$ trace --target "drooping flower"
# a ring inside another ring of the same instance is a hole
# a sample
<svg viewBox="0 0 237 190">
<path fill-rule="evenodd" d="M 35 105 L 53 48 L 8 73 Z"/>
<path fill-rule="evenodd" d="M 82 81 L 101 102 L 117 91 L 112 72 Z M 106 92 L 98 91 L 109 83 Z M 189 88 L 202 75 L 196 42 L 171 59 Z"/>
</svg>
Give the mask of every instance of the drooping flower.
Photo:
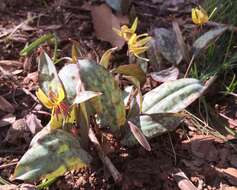
<svg viewBox="0 0 237 190">
<path fill-rule="evenodd" d="M 116 35 L 118 35 L 124 39 L 125 41 L 129 41 L 129 40 L 136 31 L 138 23 L 138 18 L 136 18 L 133 23 L 131 27 L 132 28 L 128 28 L 128 26 L 126 25 L 121 26 L 120 30 L 115 28 L 112 29 L 118 34 Z"/>
<path fill-rule="evenodd" d="M 138 34 L 133 34 L 131 38 L 129 39 L 128 44 L 128 51 L 129 53 L 134 55 L 138 58 L 142 59 L 146 61 L 150 61 L 147 59 L 139 56 L 139 55 L 145 52 L 149 47 L 149 43 L 152 38 L 153 37 L 149 36 L 146 32 L 145 34 L 137 35 Z"/>
<path fill-rule="evenodd" d="M 69 106 L 65 101 L 64 103 L 65 94 L 63 89 L 62 88 L 58 88 L 56 93 L 51 90 L 49 91 L 48 96 L 43 92 L 43 90 L 39 88 L 36 92 L 36 95 L 45 107 L 52 110 L 51 114 L 51 118 L 50 123 L 51 128 L 58 128 L 62 127 L 63 123 L 67 117 L 68 115 L 69 110 Z"/>
<path fill-rule="evenodd" d="M 213 15 L 217 8 L 214 9 L 210 15 L 209 17 L 207 13 L 200 5 L 199 7 L 193 8 L 192 9 L 192 19 L 193 23 L 197 24 L 195 25 L 200 25 L 200 26 L 207 23 Z"/>
</svg>

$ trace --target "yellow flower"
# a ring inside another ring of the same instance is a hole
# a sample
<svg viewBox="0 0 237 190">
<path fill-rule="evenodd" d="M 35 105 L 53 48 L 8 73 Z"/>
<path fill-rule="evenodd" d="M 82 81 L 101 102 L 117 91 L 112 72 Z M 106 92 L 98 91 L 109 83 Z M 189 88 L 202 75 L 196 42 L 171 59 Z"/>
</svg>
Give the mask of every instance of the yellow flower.
<svg viewBox="0 0 237 190">
<path fill-rule="evenodd" d="M 49 91 L 48 96 L 39 88 L 36 93 L 36 95 L 45 107 L 52 110 L 51 115 L 50 126 L 53 128 L 58 128 L 62 126 L 63 122 L 67 116 L 68 115 L 69 107 L 63 100 L 64 100 L 65 96 L 64 90 L 62 88 L 58 88 L 57 93 L 53 92 L 54 91 Z"/>
<path fill-rule="evenodd" d="M 129 41 L 128 42 L 128 52 L 131 54 L 135 55 L 137 57 L 146 61 L 150 61 L 149 60 L 141 57 L 138 55 L 144 53 L 149 47 L 149 43 L 152 38 L 153 37 L 149 36 L 146 32 L 145 34 L 137 35 L 138 34 L 133 34 Z"/>
<path fill-rule="evenodd" d="M 193 8 L 192 9 L 192 19 L 193 23 L 195 23 L 197 25 L 202 25 L 207 23 L 212 16 L 216 10 L 217 8 L 214 9 L 210 15 L 209 17 L 207 13 L 200 5 L 199 7 Z"/>
<path fill-rule="evenodd" d="M 121 37 L 126 41 L 130 41 L 129 40 L 131 37 L 135 32 L 137 28 L 138 22 L 138 18 L 136 18 L 133 23 L 131 27 L 132 28 L 127 28 L 129 27 L 125 25 L 121 26 L 121 29 L 119 30 L 115 28 L 112 29 Z"/>
</svg>

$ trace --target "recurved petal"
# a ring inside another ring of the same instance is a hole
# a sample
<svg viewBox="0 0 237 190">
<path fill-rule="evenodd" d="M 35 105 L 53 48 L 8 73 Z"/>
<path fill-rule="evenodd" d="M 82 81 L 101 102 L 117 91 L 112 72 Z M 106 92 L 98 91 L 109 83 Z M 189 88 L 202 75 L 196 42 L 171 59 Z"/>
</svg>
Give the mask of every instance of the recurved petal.
<svg viewBox="0 0 237 190">
<path fill-rule="evenodd" d="M 45 94 L 41 89 L 40 87 L 36 92 L 36 94 L 37 98 L 41 101 L 43 105 L 49 109 L 52 109 L 54 105 L 53 103 Z"/>
<path fill-rule="evenodd" d="M 131 48 L 129 51 L 135 54 L 140 54 L 145 52 L 149 47 L 145 46 L 143 47 Z"/>
<path fill-rule="evenodd" d="M 57 94 L 58 92 L 57 97 L 57 102 L 56 100 L 57 104 L 61 102 L 63 99 L 64 101 L 65 96 L 64 89 L 62 88 L 58 88 Z"/>
<path fill-rule="evenodd" d="M 136 17 L 131 27 L 131 30 L 134 34 L 137 28 L 138 22 L 138 18 Z"/>
<path fill-rule="evenodd" d="M 63 115 L 61 114 L 56 114 L 53 112 L 52 111 L 50 122 L 49 121 L 50 128 L 54 129 L 61 128 L 63 124 Z"/>
<path fill-rule="evenodd" d="M 77 114 L 76 116 L 76 111 L 77 107 L 75 106 L 73 106 L 71 110 L 69 112 L 65 120 L 65 123 L 75 123 L 76 122 Z"/>
<path fill-rule="evenodd" d="M 132 45 L 136 43 L 137 35 L 135 34 L 133 34 L 130 38 L 128 42 L 128 45 Z"/>
<path fill-rule="evenodd" d="M 147 37 L 146 37 L 140 40 L 136 43 L 137 47 L 140 47 L 145 45 L 153 38 L 149 36 Z"/>
</svg>

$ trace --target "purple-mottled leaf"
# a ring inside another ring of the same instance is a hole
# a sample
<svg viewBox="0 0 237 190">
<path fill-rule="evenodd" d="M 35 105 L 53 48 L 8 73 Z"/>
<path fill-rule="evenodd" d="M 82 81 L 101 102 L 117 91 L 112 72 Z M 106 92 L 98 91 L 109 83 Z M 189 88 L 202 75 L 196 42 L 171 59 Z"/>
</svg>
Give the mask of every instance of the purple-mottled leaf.
<svg viewBox="0 0 237 190">
<path fill-rule="evenodd" d="M 152 79 L 158 82 L 163 82 L 161 83 L 165 82 L 175 80 L 178 78 L 179 72 L 178 68 L 173 66 L 167 69 L 163 70 L 162 70 L 158 72 L 154 72 L 150 73 Z"/>
<path fill-rule="evenodd" d="M 193 44 L 193 54 L 196 55 L 209 44 L 214 40 L 225 32 L 228 28 L 229 27 L 219 27 L 221 28 L 213 29 L 205 33 L 198 38 Z"/>
<path fill-rule="evenodd" d="M 140 144 L 142 146 L 146 149 L 146 150 L 151 151 L 151 147 L 149 143 L 144 135 L 141 130 L 142 129 L 140 129 L 134 124 L 130 121 L 128 121 L 128 124 L 130 128 L 132 133 L 137 140 Z"/>
</svg>

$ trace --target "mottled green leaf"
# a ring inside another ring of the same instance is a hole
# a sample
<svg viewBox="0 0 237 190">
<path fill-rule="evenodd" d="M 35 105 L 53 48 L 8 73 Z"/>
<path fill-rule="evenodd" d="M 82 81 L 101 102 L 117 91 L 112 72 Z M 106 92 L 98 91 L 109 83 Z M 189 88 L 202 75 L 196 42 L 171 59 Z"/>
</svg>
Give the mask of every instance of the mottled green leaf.
<svg viewBox="0 0 237 190">
<path fill-rule="evenodd" d="M 38 57 L 38 69 L 39 77 L 38 75 L 39 80 L 39 84 L 40 88 L 44 91 L 45 94 L 49 94 L 49 92 L 50 90 L 57 94 L 59 88 L 63 88 L 62 84 L 58 76 L 57 71 L 54 64 L 48 55 L 44 52 Z"/>
<path fill-rule="evenodd" d="M 71 134 L 60 129 L 51 130 L 46 127 L 43 130 L 36 134 L 36 136 L 32 139 L 29 150 L 25 153 L 17 165 L 14 174 L 14 178 L 19 180 L 32 181 L 37 180 L 42 178 L 51 179 L 63 175 L 67 171 L 74 169 L 78 169 L 86 166 L 90 163 L 92 158 L 86 151 L 82 149 L 77 139 L 72 136 Z"/>
<path fill-rule="evenodd" d="M 79 61 L 78 64 L 80 78 L 84 86 L 85 90 L 99 92 L 103 93 L 101 96 L 94 98 L 90 101 L 92 106 L 96 111 L 101 121 L 102 126 L 107 126 L 111 128 L 114 132 L 119 130 L 119 126 L 122 126 L 125 122 L 126 118 L 125 113 L 125 108 L 123 103 L 121 91 L 113 77 L 104 67 L 89 60 L 85 59 Z"/>
<path fill-rule="evenodd" d="M 142 113 L 151 114 L 162 113 L 166 112 L 175 113 L 180 111 L 184 109 L 194 101 L 200 96 L 204 89 L 203 85 L 202 84 L 199 80 L 190 78 L 183 78 L 185 79 L 181 79 L 174 81 L 170 81 L 166 82 L 145 94 L 143 97 L 143 100 Z"/>
<path fill-rule="evenodd" d="M 147 139 L 151 139 L 152 138 L 163 134 L 169 131 L 171 131 L 175 129 L 180 123 L 183 117 L 183 115 L 178 113 L 177 114 L 169 113 L 159 113 L 157 114 L 149 114 L 138 116 L 132 119 L 132 121 L 142 132 Z M 122 144 L 128 146 L 132 146 L 136 144 L 138 144 L 138 142 L 132 133 L 127 129 L 123 138 L 121 141 Z"/>
<path fill-rule="evenodd" d="M 76 90 L 78 85 L 79 80 L 82 86 L 83 86 L 84 90 L 88 91 L 101 92 L 102 94 L 101 96 L 91 99 L 86 105 L 87 110 L 90 114 L 93 113 L 93 114 L 97 113 L 101 121 L 102 126 L 106 126 L 110 127 L 114 131 L 121 129 L 118 127 L 125 123 L 126 118 L 125 109 L 122 98 L 122 93 L 112 75 L 102 66 L 94 62 L 87 59 L 78 60 L 78 64 L 70 64 L 62 68 L 59 75 L 64 85 L 67 95 L 68 99 L 73 101 L 77 94 Z"/>
<path fill-rule="evenodd" d="M 60 70 L 58 75 L 62 82 L 63 83 L 67 98 L 68 102 L 72 105 L 77 95 L 77 85 L 79 80 L 80 82 L 80 78 L 78 74 L 78 69 L 77 64 L 69 64 L 65 66 Z"/>
<path fill-rule="evenodd" d="M 128 121 L 128 124 L 130 128 L 131 132 L 137 140 L 146 150 L 151 151 L 151 147 L 149 143 L 143 133 L 140 128 L 139 128 L 134 124 L 130 121 Z"/>
<path fill-rule="evenodd" d="M 196 55 L 211 42 L 218 37 L 224 33 L 228 28 L 229 27 L 219 27 L 221 28 L 214 29 L 209 31 L 205 33 L 196 40 L 193 44 L 193 54 Z"/>
<path fill-rule="evenodd" d="M 154 30 L 154 37 L 156 46 L 158 51 L 161 53 L 163 57 L 171 63 L 174 64 L 179 64 L 183 58 L 183 56 L 178 44 L 176 37 L 176 34 L 173 32 L 164 28 L 158 28 Z"/>
</svg>

